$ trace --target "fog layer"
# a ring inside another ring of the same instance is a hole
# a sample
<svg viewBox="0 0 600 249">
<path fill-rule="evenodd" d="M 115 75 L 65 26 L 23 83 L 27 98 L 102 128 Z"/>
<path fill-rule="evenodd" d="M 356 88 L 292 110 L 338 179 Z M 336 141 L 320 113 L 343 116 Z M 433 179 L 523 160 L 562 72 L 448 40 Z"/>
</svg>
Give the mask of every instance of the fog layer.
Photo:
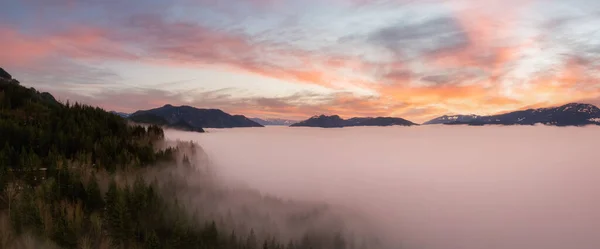
<svg viewBox="0 0 600 249">
<path fill-rule="evenodd" d="M 214 129 L 205 134 L 171 131 L 166 133 L 168 139 L 194 140 L 202 147 L 216 167 L 217 175 L 233 184 L 244 184 L 260 191 L 280 197 L 300 200 L 321 201 L 350 208 L 362 213 L 375 224 L 387 242 L 410 249 L 564 249 L 600 249 L 600 151 L 599 146 L 600 128 L 518 127 L 421 126 L 417 127 L 361 127 L 337 129 L 272 127 L 264 128 Z"/>
</svg>

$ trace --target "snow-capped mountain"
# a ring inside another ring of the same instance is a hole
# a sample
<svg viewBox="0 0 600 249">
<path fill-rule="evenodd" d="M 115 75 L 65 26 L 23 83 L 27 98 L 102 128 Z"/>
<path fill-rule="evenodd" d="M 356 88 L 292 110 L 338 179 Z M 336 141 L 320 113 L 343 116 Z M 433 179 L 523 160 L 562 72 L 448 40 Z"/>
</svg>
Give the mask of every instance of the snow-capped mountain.
<svg viewBox="0 0 600 249">
<path fill-rule="evenodd" d="M 455 122 L 469 122 L 474 120 L 480 117 L 481 116 L 475 115 L 445 115 L 443 116 L 435 118 L 424 123 L 423 122 L 424 125 L 435 124 L 445 124 Z"/>
<path fill-rule="evenodd" d="M 440 117 L 427 122 L 425 124 L 431 124 L 435 122 L 447 124 L 489 125 L 487 124 L 506 125 L 527 125 L 542 124 L 556 126 L 572 126 L 595 125 L 600 125 L 600 108 L 590 104 L 575 103 L 571 103 L 558 107 L 531 109 L 511 112 L 503 114 L 486 116 L 477 116 L 470 120 L 459 120 L 451 121 L 452 118 L 446 118 Z"/>
<path fill-rule="evenodd" d="M 253 118 L 249 118 L 252 120 L 264 126 L 288 126 L 297 122 L 297 121 L 294 120 L 280 119 L 273 118 L 269 119 Z"/>
<path fill-rule="evenodd" d="M 124 118 L 126 118 L 130 116 L 130 114 L 122 112 L 111 111 L 109 112 L 115 114 Z"/>
</svg>

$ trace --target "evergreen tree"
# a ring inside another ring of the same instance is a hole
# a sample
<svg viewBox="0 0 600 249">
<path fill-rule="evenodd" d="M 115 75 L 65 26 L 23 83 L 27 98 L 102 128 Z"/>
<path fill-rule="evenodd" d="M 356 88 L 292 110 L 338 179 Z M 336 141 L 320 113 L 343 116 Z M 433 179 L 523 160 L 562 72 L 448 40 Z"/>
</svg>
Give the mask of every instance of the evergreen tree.
<svg viewBox="0 0 600 249">
<path fill-rule="evenodd" d="M 257 241 L 256 236 L 253 229 L 251 229 L 249 234 L 246 240 L 245 248 L 250 249 L 255 249 L 257 246 Z"/>
<path fill-rule="evenodd" d="M 159 239 L 154 230 L 151 230 L 146 237 L 144 244 L 144 248 L 149 249 L 157 249 L 161 248 L 161 247 Z"/>
<path fill-rule="evenodd" d="M 14 232 L 30 232 L 45 239 L 50 239 L 62 248 L 76 248 L 88 245 L 97 248 L 111 246 L 115 248 L 177 248 L 228 249 L 285 248 L 273 238 L 258 242 L 253 229 L 247 236 L 238 236 L 235 232 L 223 230 L 224 225 L 210 220 L 203 226 L 197 226 L 195 217 L 190 218 L 182 207 L 164 197 L 165 193 L 175 193 L 175 186 L 161 186 L 155 182 L 148 184 L 139 176 L 131 186 L 119 186 L 113 177 L 110 181 L 107 192 L 102 196 L 99 180 L 94 172 L 104 171 L 112 174 L 122 170 L 134 171 L 161 161 L 175 162 L 176 148 L 158 149 L 153 144 L 164 139 L 164 131 L 158 126 L 143 127 L 129 124 L 126 120 L 97 108 L 77 103 L 60 103 L 49 94 L 0 80 L 0 146 L 0 208 L 0 212 L 8 212 Z M 314 244 L 307 238 L 301 247 L 290 241 L 288 249 L 310 249 Z M 193 167 L 189 155 L 184 155 L 182 165 Z M 84 179 L 89 171 L 93 171 L 89 179 Z M 40 168 L 47 168 L 45 173 L 40 173 Z M 45 176 L 46 180 L 40 180 L 39 175 Z M 340 241 L 336 245 L 344 245 Z"/>
<path fill-rule="evenodd" d="M 98 183 L 98 181 L 95 175 L 96 174 L 92 174 L 88 182 L 87 191 L 86 191 L 88 195 L 88 200 L 86 203 L 86 207 L 88 212 L 91 212 L 93 210 L 99 210 L 103 208 L 104 204 L 104 200 L 102 197 Z"/>
<path fill-rule="evenodd" d="M 334 237 L 333 248 L 334 249 L 345 249 L 346 247 L 346 243 L 344 239 L 340 233 L 336 233 Z"/>
</svg>

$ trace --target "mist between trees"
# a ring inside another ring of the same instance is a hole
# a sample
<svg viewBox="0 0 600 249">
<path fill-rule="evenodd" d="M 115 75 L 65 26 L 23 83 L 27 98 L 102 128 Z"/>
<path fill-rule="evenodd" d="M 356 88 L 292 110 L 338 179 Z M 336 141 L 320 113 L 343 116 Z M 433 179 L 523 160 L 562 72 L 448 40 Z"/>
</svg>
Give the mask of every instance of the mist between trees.
<svg viewBox="0 0 600 249">
<path fill-rule="evenodd" d="M 235 248 L 239 249 L 296 248 L 372 248 L 376 240 L 355 235 L 346 226 L 342 216 L 337 215 L 324 205 L 309 203 L 299 203 L 267 197 L 251 190 L 224 185 L 212 172 L 210 163 L 197 145 L 165 140 L 163 130 L 156 126 L 142 126 L 129 124 L 122 118 L 91 106 L 58 102 L 49 94 L 20 86 L 17 82 L 0 80 L 0 248 Z"/>
<path fill-rule="evenodd" d="M 0 221 L 3 231 L 0 235 L 2 248 L 210 248 L 369 248 L 379 242 L 373 237 L 366 237 L 349 229 L 343 215 L 325 204 L 284 200 L 270 197 L 249 189 L 228 186 L 219 181 L 211 171 L 209 161 L 198 146 L 190 143 L 178 143 L 171 152 L 176 159 L 172 162 L 162 162 L 147 168 L 118 170 L 113 174 L 106 171 L 75 167 L 74 163 L 66 163 L 71 167 L 61 167 L 48 173 L 49 177 L 36 185 L 27 186 L 24 181 L 12 181 L 6 185 L 3 195 L 10 202 L 11 210 L 5 210 Z"/>
</svg>

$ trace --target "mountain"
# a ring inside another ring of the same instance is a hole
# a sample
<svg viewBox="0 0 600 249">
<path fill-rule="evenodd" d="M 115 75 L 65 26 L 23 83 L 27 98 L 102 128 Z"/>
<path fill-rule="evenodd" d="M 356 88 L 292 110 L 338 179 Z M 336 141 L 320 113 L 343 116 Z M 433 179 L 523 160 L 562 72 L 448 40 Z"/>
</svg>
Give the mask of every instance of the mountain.
<svg viewBox="0 0 600 249">
<path fill-rule="evenodd" d="M 183 120 L 179 120 L 178 122 L 172 124 L 166 125 L 166 127 L 175 129 L 180 130 L 187 131 L 198 132 L 202 133 L 206 131 L 204 129 L 200 127 L 196 127 Z"/>
<path fill-rule="evenodd" d="M 173 123 L 171 123 L 164 118 L 154 114 L 150 113 L 143 113 L 133 116 L 129 116 L 128 119 L 136 123 L 147 124 L 151 124 L 169 128 L 186 131 L 201 132 L 205 132 L 203 128 L 199 127 L 196 127 L 181 119 Z"/>
<path fill-rule="evenodd" d="M 10 105 L 14 105 L 17 107 L 24 105 L 25 101 L 42 105 L 55 107 L 61 105 L 50 93 L 46 92 L 40 92 L 33 88 L 27 88 L 20 85 L 19 81 L 11 77 L 7 72 L 0 68 L 0 84 L 2 84 L 0 91 L 0 101 L 7 100 Z M 0 115 L 0 119 L 3 119 L 2 115 Z M 8 94 L 10 91 L 11 95 Z"/>
<path fill-rule="evenodd" d="M 324 115 L 314 116 L 309 119 L 290 125 L 293 127 L 313 127 L 332 128 L 336 128 L 358 126 L 390 126 L 394 125 L 407 126 L 418 125 L 412 122 L 401 118 L 387 117 L 358 117 L 347 119 L 343 119 L 337 115 L 328 116 Z"/>
<path fill-rule="evenodd" d="M 109 112 L 115 114 L 124 118 L 126 118 L 130 116 L 130 114 L 121 112 L 111 111 Z"/>
<path fill-rule="evenodd" d="M 220 110 L 216 109 L 200 109 L 189 106 L 179 106 L 165 105 L 165 106 L 149 110 L 144 110 L 138 111 L 130 115 L 128 119 L 137 122 L 145 121 L 151 124 L 157 124 L 169 126 L 172 126 L 176 124 L 190 127 L 194 129 L 209 128 L 223 128 L 246 127 L 263 127 L 263 126 L 241 115 L 231 115 Z"/>
<path fill-rule="evenodd" d="M 297 121 L 292 120 L 280 119 L 268 119 L 254 118 L 250 118 L 251 120 L 264 126 L 289 126 L 297 122 Z"/>
<path fill-rule="evenodd" d="M 142 113 L 140 114 L 135 115 L 131 115 L 127 118 L 130 120 L 137 123 L 152 124 L 162 126 L 166 126 L 170 124 L 166 119 L 157 115 L 150 113 Z"/>
<path fill-rule="evenodd" d="M 221 194 L 232 192 L 216 186 L 203 185 L 200 189 L 187 183 L 176 187 L 161 183 L 174 182 L 174 177 L 194 175 L 196 179 L 212 179 L 212 176 L 202 173 L 190 164 L 199 162 L 193 154 L 183 154 L 191 151 L 204 153 L 201 148 L 179 143 L 174 147 L 162 147 L 166 142 L 161 127 L 132 125 L 124 119 L 99 108 L 78 103 L 58 103 L 51 95 L 15 83 L 14 79 L 0 76 L 0 197 L 0 248 L 198 248 L 198 244 L 205 248 L 257 248 L 263 241 L 256 240 L 255 244 L 247 244 L 244 236 L 230 238 L 222 235 L 232 234 L 232 230 L 216 225 L 212 218 L 204 220 L 208 225 L 202 225 L 178 203 L 173 193 L 180 191 L 201 191 L 212 196 L 223 196 L 217 204 L 226 203 L 225 198 L 237 198 Z M 293 210 L 288 204 L 275 206 L 265 200 L 262 194 L 249 195 L 243 192 L 246 202 L 265 204 L 273 210 Z M 157 174 L 152 183 L 145 181 L 142 176 L 151 171 L 162 172 L 179 172 L 175 174 Z M 138 176 L 129 184 L 118 184 L 114 177 L 121 175 Z M 286 242 L 268 238 L 263 243 L 269 243 L 269 248 L 284 248 Z M 33 231 L 29 237 L 21 236 L 24 231 Z M 241 220 L 232 220 L 230 224 L 241 224 Z M 250 209 L 253 214 L 263 209 Z M 316 244 L 316 237 L 307 243 Z M 216 223 L 224 219 L 215 216 Z M 319 242 L 324 237 L 319 233 Z M 248 223 L 250 230 L 254 224 Z"/>
<path fill-rule="evenodd" d="M 0 79 L 11 80 L 12 80 L 12 76 L 2 68 L 0 68 Z"/>
<path fill-rule="evenodd" d="M 338 128 L 345 127 L 347 123 L 346 120 L 343 119 L 337 115 L 329 116 L 323 115 L 319 115 L 321 116 L 314 116 L 306 120 L 290 125 L 292 127 L 311 127 L 334 128 Z"/>
<path fill-rule="evenodd" d="M 527 125 L 542 124 L 556 126 L 572 126 L 595 125 L 600 125 L 600 109 L 594 105 L 579 103 L 571 103 L 557 107 L 532 109 L 517 111 L 496 115 L 486 116 L 477 116 L 471 120 L 461 121 L 458 120 L 444 123 L 447 124 L 487 125 L 491 124 L 502 125 Z M 434 120 L 426 122 L 428 123 Z"/>
<path fill-rule="evenodd" d="M 11 83 L 20 84 L 20 82 L 12 77 L 12 75 L 10 74 L 2 68 L 0 66 L 0 80 L 7 83 Z"/>
<path fill-rule="evenodd" d="M 458 122 L 470 122 L 480 117 L 481 116 L 475 115 L 443 115 L 445 116 L 438 117 L 423 123 L 424 125 L 437 124 L 444 124 Z"/>
</svg>

